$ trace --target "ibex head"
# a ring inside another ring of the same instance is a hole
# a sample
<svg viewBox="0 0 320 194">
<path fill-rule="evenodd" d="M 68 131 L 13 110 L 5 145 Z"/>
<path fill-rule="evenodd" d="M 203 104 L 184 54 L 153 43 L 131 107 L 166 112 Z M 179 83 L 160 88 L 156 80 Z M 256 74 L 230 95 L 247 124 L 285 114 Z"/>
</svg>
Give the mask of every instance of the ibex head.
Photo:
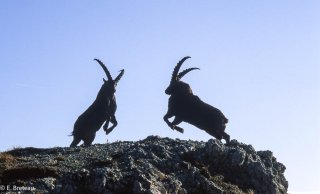
<svg viewBox="0 0 320 194">
<path fill-rule="evenodd" d="M 179 70 L 182 65 L 184 61 L 192 57 L 187 56 L 183 58 L 178 62 L 173 71 L 171 79 L 170 84 L 166 90 L 165 89 L 165 93 L 168 95 L 171 95 L 175 93 L 192 93 L 191 87 L 188 84 L 181 81 L 180 80 L 183 76 L 190 72 L 190 71 L 198 69 L 199 71 L 199 68 L 190 68 L 186 69 L 179 73 Z"/>
<path fill-rule="evenodd" d="M 106 80 L 103 78 L 104 83 L 102 87 L 106 88 L 106 91 L 108 91 L 112 93 L 114 93 L 116 91 L 116 87 L 119 80 L 120 80 L 124 73 L 124 72 L 123 68 L 122 71 L 121 69 L 119 74 L 114 80 L 112 77 L 109 71 L 105 65 L 98 59 L 93 59 L 98 62 L 103 69 L 108 79 Z"/>
</svg>

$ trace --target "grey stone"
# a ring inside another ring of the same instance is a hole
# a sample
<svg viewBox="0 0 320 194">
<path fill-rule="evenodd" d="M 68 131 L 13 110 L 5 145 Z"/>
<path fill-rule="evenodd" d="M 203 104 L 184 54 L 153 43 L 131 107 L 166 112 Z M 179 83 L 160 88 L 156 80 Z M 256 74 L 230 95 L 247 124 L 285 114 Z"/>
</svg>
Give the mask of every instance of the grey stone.
<svg viewBox="0 0 320 194">
<path fill-rule="evenodd" d="M 257 151 L 251 146 L 232 139 L 229 144 L 225 144 L 213 138 L 206 142 L 165 138 L 157 136 L 150 136 L 145 139 L 137 142 L 121 141 L 105 144 L 97 144 L 87 147 L 38 149 L 39 148 L 19 148 L 5 153 L 20 159 L 11 164 L 10 169 L 30 166 L 47 167 L 54 166 L 57 170 L 58 175 L 54 177 L 47 176 L 41 177 L 21 177 L 17 174 L 15 178 L 9 181 L 1 179 L 1 184 L 23 184 L 27 186 L 33 186 L 38 190 L 33 193 L 52 193 L 59 194 L 88 193 L 111 194 L 125 193 L 144 194 L 168 194 L 207 193 L 211 194 L 224 193 L 271 193 L 280 194 L 287 193 L 288 183 L 284 176 L 285 167 L 282 163 L 278 162 L 271 151 Z M 5 164 L 0 164 L 0 178 L 6 170 Z"/>
</svg>

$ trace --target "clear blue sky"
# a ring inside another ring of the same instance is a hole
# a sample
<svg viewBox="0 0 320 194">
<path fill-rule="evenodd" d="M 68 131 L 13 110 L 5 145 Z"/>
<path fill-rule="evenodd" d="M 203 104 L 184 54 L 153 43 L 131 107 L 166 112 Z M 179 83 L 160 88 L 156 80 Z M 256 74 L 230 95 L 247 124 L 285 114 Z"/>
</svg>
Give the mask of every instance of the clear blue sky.
<svg viewBox="0 0 320 194">
<path fill-rule="evenodd" d="M 118 109 L 116 115 L 120 125 L 107 137 L 102 130 L 98 132 L 94 143 L 112 142 L 118 140 L 139 140 L 151 135 L 175 138 L 207 141 L 211 137 L 204 132 L 190 125 L 182 124 L 185 129 L 184 135 L 171 130 L 162 119 L 167 110 L 168 96 L 163 92 L 169 83 L 173 67 L 183 57 L 189 55 L 193 57 L 184 63 L 184 67 L 198 67 L 202 70 L 189 73 L 183 80 L 189 83 L 196 94 L 208 103 L 222 110 L 230 122 L 226 130 L 233 139 L 252 145 L 258 150 L 271 150 L 280 162 L 284 163 L 287 168 L 285 175 L 289 182 L 289 191 L 320 191 L 320 118 L 320 1 L 271 0 L 267 1 L 135 1 L 32 1 L 2 0 L 0 4 L 0 133 L 1 137 L 0 150 L 4 151 L 16 147 L 42 147 L 69 146 L 72 140 L 70 136 L 75 119 L 93 102 L 105 76 L 101 68 L 92 58 L 99 58 L 107 65 L 113 76 L 123 67 L 126 71 L 117 88 Z"/>
</svg>

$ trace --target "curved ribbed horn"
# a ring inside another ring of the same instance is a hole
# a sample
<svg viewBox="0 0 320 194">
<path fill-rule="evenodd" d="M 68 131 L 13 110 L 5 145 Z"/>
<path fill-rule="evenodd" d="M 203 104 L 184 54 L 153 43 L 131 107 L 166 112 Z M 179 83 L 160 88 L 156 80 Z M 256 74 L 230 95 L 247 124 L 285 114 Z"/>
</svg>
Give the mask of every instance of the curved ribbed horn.
<svg viewBox="0 0 320 194">
<path fill-rule="evenodd" d="M 121 69 L 119 74 L 115 79 L 115 80 L 116 85 L 119 80 L 120 80 L 124 73 L 124 69 L 122 69 L 122 71 Z"/>
<path fill-rule="evenodd" d="M 113 79 L 110 73 L 105 65 L 98 59 L 93 59 L 98 62 L 103 69 L 108 79 L 108 81 L 114 80 Z"/>
<path fill-rule="evenodd" d="M 177 75 L 177 76 L 179 80 L 185 75 L 191 71 L 194 70 L 199 70 L 201 69 L 197 68 L 193 67 L 195 68 L 189 68 L 184 70 Z"/>
<path fill-rule="evenodd" d="M 192 58 L 189 56 L 185 56 L 187 57 L 182 58 L 177 64 L 174 69 L 172 74 L 171 83 L 174 81 L 175 81 L 179 78 L 177 76 L 180 68 L 181 66 L 184 62 L 186 60 L 189 58 Z"/>
</svg>

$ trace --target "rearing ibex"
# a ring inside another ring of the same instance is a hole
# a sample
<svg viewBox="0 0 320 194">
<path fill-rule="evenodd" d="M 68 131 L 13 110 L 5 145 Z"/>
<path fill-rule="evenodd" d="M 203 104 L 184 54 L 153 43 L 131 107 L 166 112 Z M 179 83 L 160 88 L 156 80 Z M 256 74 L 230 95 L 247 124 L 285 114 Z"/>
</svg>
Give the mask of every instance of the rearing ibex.
<svg viewBox="0 0 320 194">
<path fill-rule="evenodd" d="M 118 82 L 124 74 L 124 70 L 122 69 L 117 77 L 113 80 L 112 76 L 104 64 L 98 59 L 93 59 L 98 62 L 103 69 L 108 79 L 108 80 L 103 79 L 104 83 L 98 93 L 97 97 L 93 103 L 84 113 L 79 116 L 74 125 L 74 129 L 72 133 L 74 137 L 73 141 L 69 147 L 75 147 L 82 139 L 84 141 L 84 145 L 87 146 L 91 145 L 95 137 L 96 132 L 100 129 L 105 121 L 103 128 L 108 135 L 117 125 L 117 121 L 115 115 L 116 108 L 117 108 L 115 95 L 116 87 Z M 108 129 L 109 120 L 113 125 Z"/>
<path fill-rule="evenodd" d="M 190 86 L 186 83 L 179 80 L 189 72 L 198 68 L 189 68 L 179 73 L 179 70 L 184 61 L 191 57 L 187 56 L 178 62 L 173 71 L 171 81 L 169 87 L 165 90 L 165 94 L 170 95 L 168 106 L 168 110 L 164 117 L 164 120 L 168 125 L 171 129 L 176 130 L 183 133 L 184 129 L 183 128 L 176 126 L 182 122 L 186 122 L 195 126 L 205 131 L 212 136 L 220 140 L 225 139 L 227 143 L 230 141 L 230 136 L 224 132 L 227 124 L 228 120 L 223 114 L 220 110 L 202 101 L 198 96 L 194 95 L 192 91 Z M 168 119 L 175 116 L 174 120 L 171 123 Z"/>
</svg>

